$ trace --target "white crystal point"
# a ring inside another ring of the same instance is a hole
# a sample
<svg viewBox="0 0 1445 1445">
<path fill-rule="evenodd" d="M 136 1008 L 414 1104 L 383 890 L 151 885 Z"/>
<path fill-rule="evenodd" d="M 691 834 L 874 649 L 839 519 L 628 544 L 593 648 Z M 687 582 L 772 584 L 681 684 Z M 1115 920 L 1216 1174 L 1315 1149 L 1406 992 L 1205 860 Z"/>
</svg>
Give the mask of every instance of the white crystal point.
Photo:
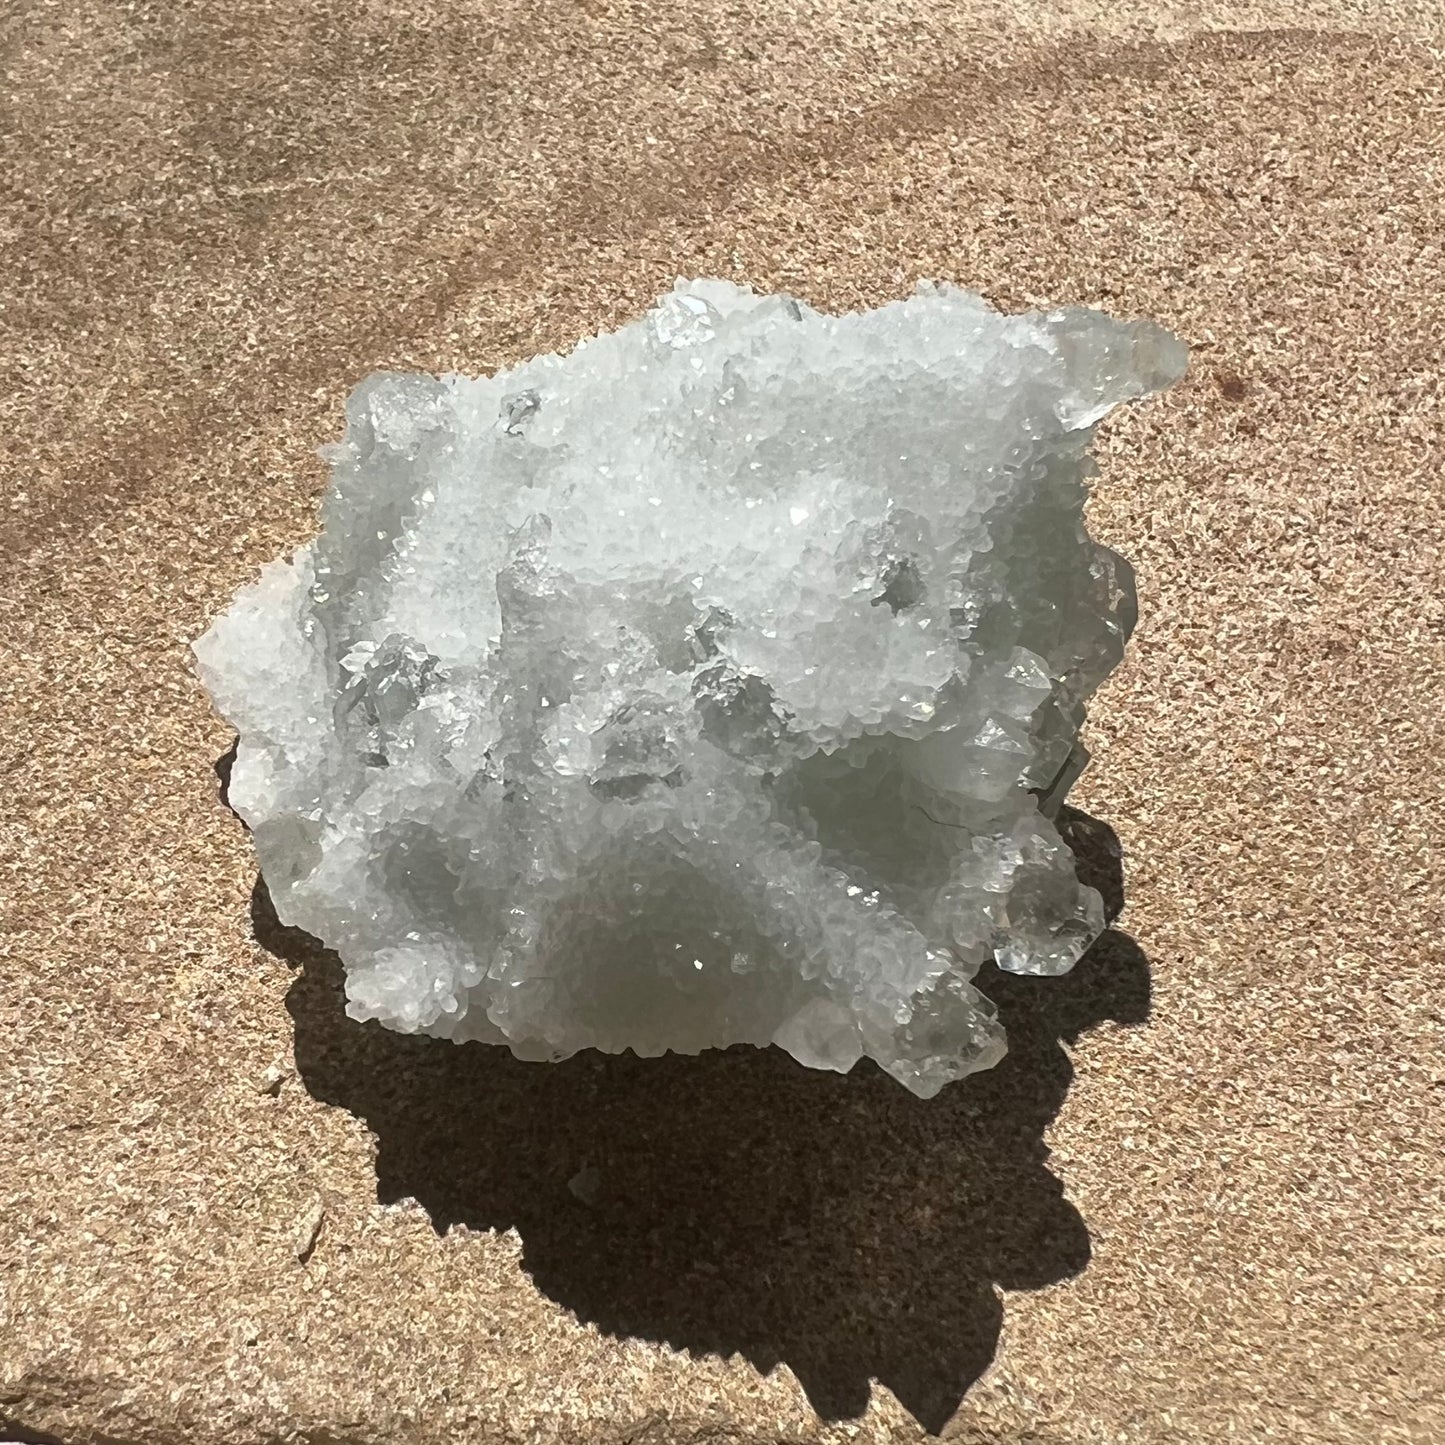
<svg viewBox="0 0 1445 1445">
<path fill-rule="evenodd" d="M 1085 700 L 1120 659 L 1135 613 L 1129 565 L 1087 536 L 1082 519 L 1093 425 L 1115 404 L 1167 386 L 1184 372 L 1184 346 L 1154 326 L 1081 310 L 1003 317 L 977 296 L 942 285 L 870 312 L 837 317 L 717 281 L 682 282 L 637 324 L 489 378 L 374 375 L 353 393 L 317 539 L 247 588 L 195 647 L 204 684 L 240 735 L 229 798 L 250 827 L 278 916 L 333 946 L 347 967 L 348 1012 L 402 1031 L 507 1044 L 523 1058 L 557 1059 L 585 1047 L 646 1054 L 775 1041 L 809 1067 L 846 1070 L 866 1054 L 921 1097 L 998 1060 L 1005 1044 L 991 1005 L 969 982 L 986 958 L 1019 973 L 1064 973 L 1104 926 L 1099 895 L 1081 884 L 1052 818 L 1086 758 L 1078 738 Z"/>
</svg>

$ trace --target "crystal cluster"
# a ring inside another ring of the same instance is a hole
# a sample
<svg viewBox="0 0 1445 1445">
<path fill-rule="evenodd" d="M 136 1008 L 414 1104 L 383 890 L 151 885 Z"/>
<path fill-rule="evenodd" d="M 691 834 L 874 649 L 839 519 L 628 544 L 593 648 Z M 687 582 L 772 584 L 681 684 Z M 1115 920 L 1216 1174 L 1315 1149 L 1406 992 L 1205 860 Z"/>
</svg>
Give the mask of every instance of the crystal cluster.
<svg viewBox="0 0 1445 1445">
<path fill-rule="evenodd" d="M 1006 1044 L 989 1001 L 969 982 L 985 958 L 1018 973 L 1065 973 L 1105 923 L 1051 819 L 1086 759 L 1078 738 L 1086 699 L 1120 659 L 1135 613 L 1130 567 L 1084 531 L 1092 428 L 1115 404 L 1168 386 L 1185 368 L 1184 347 L 1157 327 L 1080 309 L 1004 317 L 975 295 L 940 285 L 867 313 L 830 317 L 791 299 L 701 280 L 680 284 L 636 324 L 486 379 L 376 374 L 352 394 L 317 539 L 249 585 L 195 647 L 205 685 L 240 735 L 229 799 L 249 825 L 278 917 L 325 940 L 346 964 L 348 1013 L 398 1030 L 506 1044 L 524 1058 L 558 1059 L 584 1047 L 644 1054 L 776 1042 L 806 1065 L 846 1071 L 865 1054 L 920 1096 L 998 1060 Z"/>
</svg>

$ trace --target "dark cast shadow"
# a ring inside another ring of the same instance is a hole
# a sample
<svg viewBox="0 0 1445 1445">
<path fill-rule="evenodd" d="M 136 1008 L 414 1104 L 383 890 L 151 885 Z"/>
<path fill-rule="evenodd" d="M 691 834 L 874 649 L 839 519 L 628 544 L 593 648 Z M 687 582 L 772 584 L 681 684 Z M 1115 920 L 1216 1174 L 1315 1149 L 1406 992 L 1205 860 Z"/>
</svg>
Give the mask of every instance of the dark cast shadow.
<svg viewBox="0 0 1445 1445">
<path fill-rule="evenodd" d="M 1065 1045 L 1102 1021 L 1139 1024 L 1149 1015 L 1149 964 L 1130 936 L 1111 928 L 1066 978 L 1020 979 L 990 968 L 976 981 L 998 1003 L 1011 1048 L 1001 1065 L 920 1101 L 866 1060 L 847 1077 L 806 1070 L 779 1050 L 745 1048 L 651 1059 L 586 1052 L 558 1065 L 519 1062 L 503 1049 L 398 1035 L 345 1017 L 340 961 L 305 933 L 279 925 L 260 879 L 251 906 L 256 940 L 299 970 L 288 994 L 298 1073 L 311 1096 L 361 1117 L 376 1136 L 379 1201 L 417 1200 L 440 1235 L 452 1227 L 519 1231 L 525 1266 L 542 1292 L 602 1330 L 700 1353 L 741 1354 L 763 1373 L 785 1361 L 825 1420 L 861 1415 L 875 1379 L 885 1384 L 928 1430 L 940 1431 L 993 1357 L 1002 1321 L 1000 1290 L 1037 1289 L 1078 1273 L 1090 1259 L 1089 1232 L 1049 1167 L 1043 1133 L 1062 1105 L 1073 1075 Z M 1122 865 L 1112 829 L 1068 809 L 1062 821 L 1085 877 L 1103 892 L 1112 919 L 1122 906 Z"/>
</svg>

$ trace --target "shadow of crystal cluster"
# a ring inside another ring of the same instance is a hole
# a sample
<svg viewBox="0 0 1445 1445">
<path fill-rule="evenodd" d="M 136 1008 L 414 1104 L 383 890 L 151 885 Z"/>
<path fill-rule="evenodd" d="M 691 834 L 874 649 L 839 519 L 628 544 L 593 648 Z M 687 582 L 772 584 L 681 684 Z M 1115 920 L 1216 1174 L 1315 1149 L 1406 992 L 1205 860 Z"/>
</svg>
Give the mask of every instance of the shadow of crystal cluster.
<svg viewBox="0 0 1445 1445">
<path fill-rule="evenodd" d="M 1069 1048 L 1098 1024 L 1142 1024 L 1150 1008 L 1149 962 L 1130 935 L 1110 926 L 1066 978 L 1012 976 L 987 963 L 977 976 L 1007 1030 L 1010 1050 L 1000 1064 L 927 1102 L 911 1096 L 866 1060 L 845 1078 L 800 1068 L 777 1049 L 739 1048 L 649 1059 L 587 1051 L 543 1070 L 496 1049 L 453 1049 L 346 1018 L 341 961 L 302 931 L 280 926 L 261 880 L 251 906 L 256 941 L 296 969 L 286 1004 L 294 1022 L 296 1070 L 310 1095 L 361 1118 L 376 1140 L 377 1199 L 420 1203 L 440 1236 L 455 1228 L 518 1231 L 525 1267 L 543 1293 L 605 1332 L 703 1354 L 742 1355 L 764 1373 L 786 1363 L 825 1420 L 860 1416 L 879 1380 L 932 1432 L 942 1431 L 995 1353 L 1005 1306 L 1000 1292 L 1048 1287 L 1081 1271 L 1091 1258 L 1088 1228 L 1050 1167 L 1045 1135 L 1073 1079 Z M 1122 853 L 1111 828 L 1065 806 L 1057 819 L 1084 881 L 1099 891 L 1111 921 L 1123 907 Z"/>
<path fill-rule="evenodd" d="M 317 540 L 263 574 L 195 646 L 205 684 L 240 734 L 229 799 L 251 829 L 277 919 L 324 940 L 342 960 L 348 1013 L 402 1032 L 508 1044 L 520 1058 L 558 1060 L 585 1048 L 646 1055 L 775 1042 L 808 1067 L 846 1071 L 865 1056 L 921 1097 L 1002 1057 L 1005 1028 L 974 978 L 983 964 L 1004 974 L 1065 974 L 1104 927 L 1104 908 L 1056 826 L 1061 803 L 1086 760 L 1078 738 L 1087 699 L 1122 656 L 1135 611 L 1129 566 L 1086 534 L 1083 518 L 1093 426 L 1116 404 L 1166 387 L 1183 372 L 1184 348 L 1155 326 L 1080 309 L 1006 318 L 973 294 L 935 285 L 877 311 L 836 317 L 719 282 L 682 283 L 635 325 L 487 379 L 373 376 L 352 395 Z"/>
</svg>

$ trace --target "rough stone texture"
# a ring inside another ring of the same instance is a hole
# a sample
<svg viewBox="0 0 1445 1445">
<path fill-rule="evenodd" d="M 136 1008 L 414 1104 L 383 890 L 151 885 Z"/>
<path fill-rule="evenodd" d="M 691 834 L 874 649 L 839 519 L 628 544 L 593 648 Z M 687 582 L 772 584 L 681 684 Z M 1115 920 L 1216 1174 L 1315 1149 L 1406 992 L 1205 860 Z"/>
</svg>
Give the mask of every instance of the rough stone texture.
<svg viewBox="0 0 1445 1445">
<path fill-rule="evenodd" d="M 1440 580 L 1442 13 L 1437 4 L 1040 7 L 971 4 L 359 6 L 16 4 L 4 10 L 0 112 L 0 494 L 7 516 L 0 600 L 0 906 L 4 911 L 0 1073 L 0 1431 L 149 1444 L 913 1440 L 921 1417 L 964 1442 L 1428 1441 L 1445 1436 L 1442 1357 L 1440 724 L 1445 657 Z M 1131 554 L 1144 581 L 1133 655 L 1097 702 L 1085 808 L 1115 824 L 1126 846 L 1127 930 L 1065 980 L 1012 980 L 1010 1060 L 924 1104 L 875 1073 L 807 1074 L 774 1052 L 547 1069 L 357 1028 L 342 1017 L 335 963 L 248 919 L 255 864 L 206 764 L 230 744 L 192 676 L 185 644 L 259 566 L 314 526 L 323 473 L 304 459 L 340 428 L 338 381 L 382 368 L 485 371 L 630 317 L 678 273 L 727 275 L 831 309 L 878 303 L 924 275 L 959 279 L 1011 310 L 1067 299 L 1158 319 L 1193 345 L 1192 377 L 1160 401 L 1109 424 L 1090 527 Z M 413 1108 L 444 1084 L 463 1105 L 447 1117 Z M 318 1200 L 324 1212 L 307 1262 L 296 1254 Z"/>
<path fill-rule="evenodd" d="M 1079 736 L 1087 700 L 1121 659 L 1138 611 L 1129 564 L 1088 536 L 1083 517 L 1095 425 L 1118 404 L 1179 380 L 1185 348 L 1153 324 L 1080 308 L 1004 317 L 975 294 L 932 282 L 891 304 L 838 317 L 713 278 L 679 283 L 630 325 L 486 378 L 377 374 L 351 394 L 316 539 L 262 570 L 194 645 L 202 680 L 239 737 L 226 799 L 248 826 L 276 916 L 333 947 L 346 968 L 347 1014 L 401 1032 L 508 1046 L 518 1057 L 556 1062 L 588 1047 L 643 1056 L 775 1042 L 805 1066 L 846 1072 L 866 1056 L 921 1098 L 998 1061 L 1008 1044 L 991 1001 L 971 983 L 986 960 L 1015 975 L 1066 974 L 1106 927 L 1101 895 L 1082 883 L 1055 820 L 1087 757 Z"/>
</svg>

